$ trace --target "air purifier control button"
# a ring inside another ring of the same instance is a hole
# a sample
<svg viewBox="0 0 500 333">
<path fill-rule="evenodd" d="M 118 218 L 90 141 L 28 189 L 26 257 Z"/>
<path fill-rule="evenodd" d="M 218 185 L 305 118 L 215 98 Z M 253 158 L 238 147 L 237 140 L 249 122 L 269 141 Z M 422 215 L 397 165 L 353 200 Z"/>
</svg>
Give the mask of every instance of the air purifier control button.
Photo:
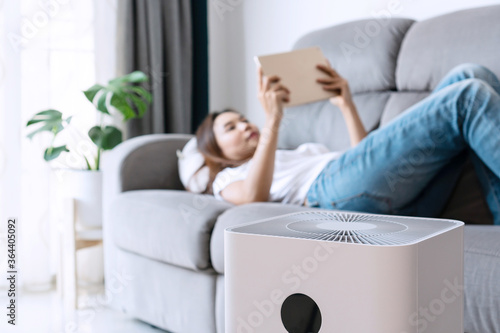
<svg viewBox="0 0 500 333">
<path fill-rule="evenodd" d="M 292 333 L 300 332 L 309 333 L 318 333 L 321 327 L 322 319 L 321 313 L 319 308 L 315 301 L 310 297 L 304 294 L 296 293 L 287 297 L 283 303 L 281 309 L 281 316 L 282 322 L 287 332 Z"/>
</svg>

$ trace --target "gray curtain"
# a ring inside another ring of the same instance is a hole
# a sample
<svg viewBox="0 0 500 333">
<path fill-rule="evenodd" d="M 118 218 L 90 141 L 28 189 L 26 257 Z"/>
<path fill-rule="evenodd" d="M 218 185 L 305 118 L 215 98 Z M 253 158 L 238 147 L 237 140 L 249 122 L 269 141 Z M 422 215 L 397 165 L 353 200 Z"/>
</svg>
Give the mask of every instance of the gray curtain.
<svg viewBox="0 0 500 333">
<path fill-rule="evenodd" d="M 142 119 L 133 119 L 127 123 L 127 138 L 146 134 L 161 133 L 191 133 L 192 115 L 192 29 L 190 0 L 119 0 L 118 5 L 118 46 L 117 54 L 118 74 L 122 75 L 137 70 L 145 72 L 150 78 L 149 83 L 144 86 L 153 93 L 153 102 Z"/>
</svg>

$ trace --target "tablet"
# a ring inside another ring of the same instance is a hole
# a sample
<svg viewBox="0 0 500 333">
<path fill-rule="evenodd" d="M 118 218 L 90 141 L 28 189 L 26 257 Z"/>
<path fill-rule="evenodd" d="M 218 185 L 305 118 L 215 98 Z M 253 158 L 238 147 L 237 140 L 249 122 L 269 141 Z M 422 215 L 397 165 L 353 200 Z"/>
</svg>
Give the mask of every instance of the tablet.
<svg viewBox="0 0 500 333">
<path fill-rule="evenodd" d="M 319 47 L 309 47 L 311 48 L 300 49 L 289 52 L 259 56 L 254 57 L 256 64 L 262 67 L 264 75 L 269 76 L 278 75 L 281 79 L 281 83 L 290 90 L 290 97 L 289 102 L 284 102 L 284 106 L 288 107 L 324 100 L 335 96 L 333 92 L 325 91 L 320 83 L 315 81 L 319 78 L 328 78 L 328 75 L 316 67 L 317 64 L 328 64 L 326 58 Z"/>
</svg>

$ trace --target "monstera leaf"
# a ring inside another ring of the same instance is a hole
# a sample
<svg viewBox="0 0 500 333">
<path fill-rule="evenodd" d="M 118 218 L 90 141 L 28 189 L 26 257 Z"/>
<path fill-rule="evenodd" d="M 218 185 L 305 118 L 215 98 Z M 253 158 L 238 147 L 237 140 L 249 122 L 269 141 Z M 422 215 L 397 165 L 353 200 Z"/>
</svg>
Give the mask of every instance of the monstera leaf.
<svg viewBox="0 0 500 333">
<path fill-rule="evenodd" d="M 63 123 L 69 124 L 71 120 L 71 116 L 65 119 L 62 118 L 62 113 L 56 110 L 51 109 L 40 112 L 34 115 L 27 123 L 26 127 L 33 126 L 38 126 L 38 128 L 26 136 L 31 140 L 33 136 L 37 134 L 45 131 L 53 133 L 53 140 L 64 128 Z M 63 152 L 69 152 L 68 148 L 64 144 L 63 146 L 53 147 L 52 144 L 44 151 L 44 161 L 50 161 L 56 158 Z"/>
<path fill-rule="evenodd" d="M 107 86 L 96 84 L 84 92 L 87 99 L 95 105 L 98 110 L 108 115 L 110 106 L 118 110 L 124 117 L 124 121 L 134 118 L 142 118 L 148 106 L 152 101 L 152 96 L 147 90 L 142 87 L 135 85 L 137 83 L 145 82 L 149 79 L 146 74 L 140 71 L 135 71 L 129 74 L 109 81 Z"/>
<path fill-rule="evenodd" d="M 49 161 L 54 159 L 58 157 L 62 152 L 69 152 L 69 151 L 65 145 L 64 146 L 52 147 L 52 146 L 46 149 L 44 153 L 44 159 L 45 161 Z"/>
<path fill-rule="evenodd" d="M 51 132 L 56 135 L 64 129 L 63 122 L 70 123 L 72 117 L 69 117 L 64 120 L 62 118 L 62 113 L 56 110 L 51 109 L 43 111 L 36 114 L 28 121 L 26 127 L 31 126 L 37 124 L 41 125 L 36 130 L 26 136 L 31 140 L 35 134 L 45 131 Z"/>
<path fill-rule="evenodd" d="M 100 148 L 104 150 L 108 150 L 112 149 L 122 141 L 122 134 L 120 130 L 115 127 L 111 126 L 107 126 L 103 128 L 98 126 L 94 126 L 89 130 L 88 134 L 92 141 Z"/>
</svg>

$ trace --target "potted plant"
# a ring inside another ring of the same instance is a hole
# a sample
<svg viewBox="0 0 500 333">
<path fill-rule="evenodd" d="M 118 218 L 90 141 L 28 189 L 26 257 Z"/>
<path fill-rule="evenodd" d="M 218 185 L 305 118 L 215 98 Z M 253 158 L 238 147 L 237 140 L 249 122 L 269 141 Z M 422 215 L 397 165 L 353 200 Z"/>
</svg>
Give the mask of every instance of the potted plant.
<svg viewBox="0 0 500 333">
<path fill-rule="evenodd" d="M 122 132 L 114 126 L 104 125 L 103 121 L 106 116 L 111 117 L 110 110 L 116 110 L 122 115 L 124 123 L 133 118 L 142 118 L 152 100 L 151 94 L 145 89 L 137 84 L 148 81 L 148 77 L 144 72 L 136 71 L 129 74 L 110 80 L 106 86 L 96 84 L 83 92 L 88 99 L 102 115 L 100 123 L 92 127 L 88 132 L 88 139 L 95 147 L 96 154 L 89 156 L 81 152 L 87 168 L 81 170 L 73 169 L 64 169 L 63 175 L 60 179 L 63 183 L 63 192 L 65 196 L 69 196 L 76 199 L 76 222 L 78 227 L 92 228 L 101 226 L 102 186 L 102 175 L 100 171 L 101 156 L 104 151 L 112 149 L 122 142 Z M 54 146 L 55 138 L 70 125 L 72 117 L 63 118 L 63 114 L 59 111 L 52 109 L 37 112 L 25 125 L 30 128 L 35 127 L 37 128 L 26 136 L 30 139 L 42 132 L 50 132 L 52 136 L 51 144 L 44 151 L 43 158 L 48 162 L 55 160 L 70 152 L 67 145 Z"/>
</svg>

